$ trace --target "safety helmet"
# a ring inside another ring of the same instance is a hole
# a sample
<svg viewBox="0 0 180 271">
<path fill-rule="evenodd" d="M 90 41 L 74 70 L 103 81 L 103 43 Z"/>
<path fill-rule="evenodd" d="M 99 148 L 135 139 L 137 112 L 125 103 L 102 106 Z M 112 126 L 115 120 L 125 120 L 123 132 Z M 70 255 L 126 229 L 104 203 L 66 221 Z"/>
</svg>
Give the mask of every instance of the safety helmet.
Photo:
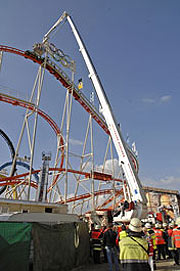
<svg viewBox="0 0 180 271">
<path fill-rule="evenodd" d="M 176 220 L 176 223 L 179 227 L 180 225 L 180 218 L 179 216 Z"/>
<path fill-rule="evenodd" d="M 129 225 L 129 230 L 130 230 L 134 232 L 141 232 L 142 230 L 142 225 L 141 221 L 137 218 L 132 218 Z"/>
<path fill-rule="evenodd" d="M 146 223 L 145 226 L 145 228 L 150 229 L 151 228 L 151 224 L 150 223 Z"/>
<path fill-rule="evenodd" d="M 95 225 L 95 229 L 97 230 L 102 228 L 101 227 L 100 225 Z"/>
<path fill-rule="evenodd" d="M 159 222 L 158 224 L 157 222 L 155 225 L 155 228 L 159 228 L 160 226 Z"/>
</svg>

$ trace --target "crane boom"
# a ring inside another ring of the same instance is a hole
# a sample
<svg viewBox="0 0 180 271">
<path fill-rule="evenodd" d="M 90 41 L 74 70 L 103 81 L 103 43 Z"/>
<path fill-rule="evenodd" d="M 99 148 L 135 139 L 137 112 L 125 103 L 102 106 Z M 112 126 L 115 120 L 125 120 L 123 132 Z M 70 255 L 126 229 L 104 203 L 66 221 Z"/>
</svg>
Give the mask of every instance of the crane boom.
<svg viewBox="0 0 180 271">
<path fill-rule="evenodd" d="M 55 24 L 44 37 L 44 41 L 48 40 L 50 34 L 58 25 L 61 22 L 66 18 L 69 23 L 76 40 L 79 46 L 79 49 L 82 55 L 86 65 L 89 72 L 89 77 L 92 82 L 102 108 L 102 113 L 105 119 L 112 138 L 119 158 L 119 163 L 122 167 L 131 192 L 132 199 L 135 203 L 136 209 L 136 216 L 140 218 L 143 216 L 145 205 L 147 201 L 140 181 L 137 174 L 135 170 L 131 159 L 129 156 L 127 149 L 126 144 L 123 139 L 120 129 L 114 117 L 112 109 L 95 68 L 82 39 L 71 17 L 65 11 L 63 14 Z"/>
</svg>

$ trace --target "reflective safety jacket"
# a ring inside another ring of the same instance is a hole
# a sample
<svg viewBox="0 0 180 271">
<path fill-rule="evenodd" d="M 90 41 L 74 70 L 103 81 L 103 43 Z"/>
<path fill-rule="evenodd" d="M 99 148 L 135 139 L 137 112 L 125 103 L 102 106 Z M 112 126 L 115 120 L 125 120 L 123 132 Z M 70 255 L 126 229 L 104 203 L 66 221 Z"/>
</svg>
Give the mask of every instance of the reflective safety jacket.
<svg viewBox="0 0 180 271">
<path fill-rule="evenodd" d="M 153 241 L 153 248 L 154 250 L 157 249 L 156 240 L 156 235 L 154 234 L 152 235 L 151 236 L 151 237 Z"/>
<path fill-rule="evenodd" d="M 148 243 L 144 238 L 136 237 L 134 237 L 134 235 L 132 240 L 129 236 L 124 238 L 119 242 L 120 248 L 120 258 L 121 264 L 130 263 L 147 263 L 148 261 Z M 144 246 L 144 250 L 143 248 Z"/>
<path fill-rule="evenodd" d="M 180 248 L 180 228 L 175 228 L 174 230 L 173 228 L 172 237 L 172 247 L 179 248 Z"/>
<path fill-rule="evenodd" d="M 122 230 L 119 234 L 119 239 L 121 240 L 125 237 L 127 236 L 127 232 L 124 230 Z"/>
<path fill-rule="evenodd" d="M 97 240 L 93 240 L 92 243 L 92 249 L 96 251 L 101 251 L 102 249 L 102 244 L 100 240 L 96 239 Z"/>
<path fill-rule="evenodd" d="M 160 229 L 156 229 L 154 230 L 156 238 L 155 241 L 156 245 L 160 245 L 165 244 L 165 241 L 163 237 L 163 231 Z"/>
<path fill-rule="evenodd" d="M 91 233 L 91 238 L 94 239 L 102 238 L 103 235 L 102 230 L 93 230 Z"/>
<path fill-rule="evenodd" d="M 156 250 L 157 248 L 156 242 L 156 238 L 155 233 L 151 234 L 149 232 L 151 229 L 147 231 L 147 234 L 150 235 L 152 240 L 153 250 Z M 153 231 L 154 231 L 154 230 L 153 229 Z"/>
<path fill-rule="evenodd" d="M 127 232 L 125 230 L 121 230 L 123 231 L 119 232 L 118 237 L 117 235 L 116 245 L 119 246 L 119 242 L 124 238 L 127 236 Z"/>
<path fill-rule="evenodd" d="M 91 236 L 90 240 L 92 249 L 97 251 L 101 251 L 102 249 L 102 240 L 103 234 L 102 230 L 93 230 L 91 234 Z"/>
</svg>

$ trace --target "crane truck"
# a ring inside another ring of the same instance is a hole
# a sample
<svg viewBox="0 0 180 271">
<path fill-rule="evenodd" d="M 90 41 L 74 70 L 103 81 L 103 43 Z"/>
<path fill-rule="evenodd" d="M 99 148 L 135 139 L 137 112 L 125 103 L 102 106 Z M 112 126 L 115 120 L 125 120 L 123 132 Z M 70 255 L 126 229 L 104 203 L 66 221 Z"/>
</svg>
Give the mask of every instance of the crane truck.
<svg viewBox="0 0 180 271">
<path fill-rule="evenodd" d="M 121 133 L 120 128 L 113 114 L 111 106 L 98 75 L 91 59 L 83 41 L 75 24 L 70 16 L 67 12 L 64 12 L 60 18 L 56 22 L 45 35 L 43 39 L 44 46 L 48 41 L 52 32 L 65 20 L 67 20 L 70 26 L 76 40 L 78 44 L 79 48 L 89 72 L 89 77 L 92 82 L 101 106 L 101 112 L 103 115 L 107 125 L 118 155 L 119 160 L 119 164 L 122 169 L 124 173 L 127 184 L 129 188 L 130 194 L 131 199 L 134 204 L 132 209 L 127 211 L 120 215 L 121 220 L 129 220 L 133 217 L 144 218 L 146 215 L 146 204 L 147 200 L 140 181 L 137 174 L 132 161 L 128 152 L 126 144 Z M 117 216 L 116 220 L 119 218 Z"/>
</svg>

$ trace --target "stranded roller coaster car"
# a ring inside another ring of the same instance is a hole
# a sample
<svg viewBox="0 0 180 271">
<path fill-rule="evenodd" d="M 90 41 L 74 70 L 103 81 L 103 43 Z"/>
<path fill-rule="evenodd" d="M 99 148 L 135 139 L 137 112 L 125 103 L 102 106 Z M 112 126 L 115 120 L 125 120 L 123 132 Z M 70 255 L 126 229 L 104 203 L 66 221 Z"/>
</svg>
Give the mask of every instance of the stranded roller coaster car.
<svg viewBox="0 0 180 271">
<path fill-rule="evenodd" d="M 27 54 L 27 56 L 31 56 L 36 59 L 36 60 L 41 62 L 42 64 L 45 60 L 45 58 L 40 56 L 35 52 L 34 51 L 26 50 L 25 53 L 25 59 Z"/>
</svg>

